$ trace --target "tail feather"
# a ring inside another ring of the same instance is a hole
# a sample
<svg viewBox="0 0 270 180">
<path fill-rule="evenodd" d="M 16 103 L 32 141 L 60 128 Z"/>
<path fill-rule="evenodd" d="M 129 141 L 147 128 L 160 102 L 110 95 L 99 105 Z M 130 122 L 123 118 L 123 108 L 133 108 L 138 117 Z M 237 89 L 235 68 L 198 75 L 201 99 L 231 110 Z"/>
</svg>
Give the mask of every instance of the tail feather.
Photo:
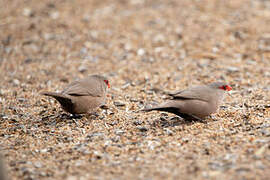
<svg viewBox="0 0 270 180">
<path fill-rule="evenodd" d="M 158 107 L 154 107 L 150 108 L 145 108 L 140 111 L 146 111 L 147 112 L 155 110 L 160 110 L 160 108 Z"/>
<path fill-rule="evenodd" d="M 142 109 L 142 111 L 146 111 L 147 112 L 152 111 L 154 110 L 167 112 L 172 113 L 181 117 L 185 119 L 186 120 L 193 120 L 202 121 L 202 119 L 194 115 L 187 114 L 183 113 L 180 112 L 180 109 L 173 107 L 155 107 L 151 108 L 146 108 Z"/>
<path fill-rule="evenodd" d="M 52 92 L 44 91 L 40 93 L 42 95 L 54 97 L 54 98 L 59 97 L 60 99 L 60 97 L 64 98 L 68 98 L 66 96 L 60 93 Z"/>
<path fill-rule="evenodd" d="M 177 108 L 171 107 L 152 107 L 150 108 L 146 108 L 142 109 L 142 111 L 146 111 L 147 112 L 156 110 L 157 111 L 163 111 L 172 113 L 177 114 L 178 114 L 179 110 Z"/>
<path fill-rule="evenodd" d="M 43 91 L 45 92 L 42 92 L 39 94 L 49 96 L 55 98 L 61 105 L 64 110 L 68 112 L 73 113 L 74 104 L 73 103 L 71 98 L 64 94 L 52 92 Z"/>
<path fill-rule="evenodd" d="M 40 93 L 41 95 L 50 96 L 54 98 L 62 104 L 71 103 L 71 99 L 65 95 L 60 93 L 52 92 L 44 91 Z"/>
</svg>

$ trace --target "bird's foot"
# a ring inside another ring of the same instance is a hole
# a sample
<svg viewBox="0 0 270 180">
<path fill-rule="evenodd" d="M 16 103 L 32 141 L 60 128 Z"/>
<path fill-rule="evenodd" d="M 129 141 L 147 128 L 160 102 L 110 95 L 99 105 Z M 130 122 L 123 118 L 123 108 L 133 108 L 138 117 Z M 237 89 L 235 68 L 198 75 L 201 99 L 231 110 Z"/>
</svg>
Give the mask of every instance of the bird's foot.
<svg viewBox="0 0 270 180">
<path fill-rule="evenodd" d="M 192 115 L 192 116 L 196 122 L 205 123 L 207 122 L 203 120 L 205 119 L 202 119 L 196 116 Z"/>
<path fill-rule="evenodd" d="M 190 115 L 186 115 L 184 118 L 185 120 L 193 122 L 207 123 L 205 120 L 194 115 L 188 114 Z"/>
</svg>

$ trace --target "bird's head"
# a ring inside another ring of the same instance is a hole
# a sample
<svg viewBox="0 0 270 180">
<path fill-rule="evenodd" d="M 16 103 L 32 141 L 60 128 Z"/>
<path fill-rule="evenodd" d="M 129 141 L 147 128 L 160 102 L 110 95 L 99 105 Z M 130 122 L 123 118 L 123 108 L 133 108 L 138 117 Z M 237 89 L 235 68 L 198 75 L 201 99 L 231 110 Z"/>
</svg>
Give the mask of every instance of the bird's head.
<svg viewBox="0 0 270 180">
<path fill-rule="evenodd" d="M 110 85 L 109 80 L 105 79 L 104 81 L 108 88 L 110 88 Z"/>
<path fill-rule="evenodd" d="M 209 86 L 216 89 L 220 89 L 226 91 L 231 91 L 232 89 L 232 87 L 222 82 L 213 82 L 215 83 L 211 83 Z"/>
<path fill-rule="evenodd" d="M 108 79 L 104 76 L 100 75 L 90 75 L 89 77 L 94 80 L 97 80 L 99 82 L 104 82 L 107 87 L 110 88 L 110 84 Z"/>
</svg>

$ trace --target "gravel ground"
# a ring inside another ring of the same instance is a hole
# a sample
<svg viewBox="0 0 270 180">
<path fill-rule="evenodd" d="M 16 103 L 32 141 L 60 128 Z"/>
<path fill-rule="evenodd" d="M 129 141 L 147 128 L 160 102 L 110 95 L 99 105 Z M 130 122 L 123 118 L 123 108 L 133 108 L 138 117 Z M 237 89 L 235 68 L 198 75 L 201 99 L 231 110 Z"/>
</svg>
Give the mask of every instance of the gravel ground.
<svg viewBox="0 0 270 180">
<path fill-rule="evenodd" d="M 119 0 L 62 0 L 58 1 L 10 0 L 0 0 L 0 152 L 4 157 L 9 176 L 13 179 L 65 179 L 69 180 L 100 179 L 269 179 L 270 173 L 270 2 L 261 0 Z M 180 90 L 191 85 L 212 82 L 218 80 L 226 80 L 233 88 L 231 96 L 227 96 L 219 111 L 204 122 L 186 122 L 172 114 L 156 112 L 143 113 L 138 111 L 149 102 L 163 102 L 165 97 L 164 91 Z M 66 114 L 55 100 L 39 95 L 40 90 L 60 91 L 73 80 L 97 73 L 108 76 L 112 85 L 107 102 L 108 110 L 97 109 L 98 116 L 87 115 L 75 119 Z"/>
</svg>

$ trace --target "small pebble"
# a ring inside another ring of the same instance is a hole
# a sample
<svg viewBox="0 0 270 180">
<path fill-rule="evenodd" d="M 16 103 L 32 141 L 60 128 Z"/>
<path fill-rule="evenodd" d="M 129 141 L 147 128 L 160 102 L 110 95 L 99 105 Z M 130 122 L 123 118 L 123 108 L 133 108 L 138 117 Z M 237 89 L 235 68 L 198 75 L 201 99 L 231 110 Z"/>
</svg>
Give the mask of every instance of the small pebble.
<svg viewBox="0 0 270 180">
<path fill-rule="evenodd" d="M 40 168 L 43 167 L 43 166 L 41 162 L 35 162 L 34 165 L 36 168 Z"/>
<path fill-rule="evenodd" d="M 139 126 L 136 128 L 142 132 L 144 132 L 148 131 L 148 128 L 147 128 L 143 126 Z"/>
<path fill-rule="evenodd" d="M 142 56 L 145 54 L 145 50 L 141 48 L 139 50 L 138 48 L 137 55 Z"/>
<path fill-rule="evenodd" d="M 33 16 L 33 13 L 31 9 L 29 8 L 24 8 L 23 11 L 23 15 L 28 17 Z"/>
<path fill-rule="evenodd" d="M 114 131 L 116 135 L 122 135 L 126 132 L 120 129 L 118 129 Z"/>
<path fill-rule="evenodd" d="M 137 126 L 140 125 L 144 124 L 143 123 L 143 121 L 139 120 L 135 120 L 137 121 L 133 121 L 133 124 Z"/>
<path fill-rule="evenodd" d="M 121 101 L 114 101 L 114 105 L 117 106 L 125 106 L 125 103 Z"/>
<path fill-rule="evenodd" d="M 236 67 L 229 67 L 228 66 L 227 71 L 231 73 L 239 72 L 239 69 Z"/>
</svg>

